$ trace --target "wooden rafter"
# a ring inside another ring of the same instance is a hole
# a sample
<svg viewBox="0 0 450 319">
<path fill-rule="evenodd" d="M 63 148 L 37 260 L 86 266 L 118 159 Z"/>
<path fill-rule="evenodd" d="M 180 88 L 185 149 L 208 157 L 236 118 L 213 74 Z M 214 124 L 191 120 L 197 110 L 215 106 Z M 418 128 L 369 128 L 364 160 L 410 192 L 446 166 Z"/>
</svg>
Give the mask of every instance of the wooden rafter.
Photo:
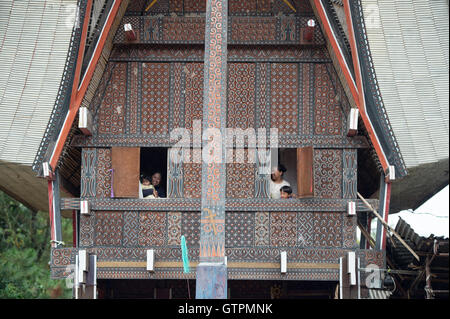
<svg viewBox="0 0 450 319">
<path fill-rule="evenodd" d="M 93 0 L 88 0 L 81 39 L 79 52 L 73 84 L 69 110 L 59 135 L 50 160 L 50 165 L 53 170 L 55 169 L 72 126 L 72 124 L 77 115 L 77 114 L 94 73 L 95 69 L 100 58 L 101 53 L 105 45 L 107 37 L 120 6 L 124 0 L 115 0 L 107 20 L 99 38 L 96 49 L 93 54 L 91 59 L 82 79 L 81 79 L 81 69 L 84 55 L 89 19 Z"/>
</svg>

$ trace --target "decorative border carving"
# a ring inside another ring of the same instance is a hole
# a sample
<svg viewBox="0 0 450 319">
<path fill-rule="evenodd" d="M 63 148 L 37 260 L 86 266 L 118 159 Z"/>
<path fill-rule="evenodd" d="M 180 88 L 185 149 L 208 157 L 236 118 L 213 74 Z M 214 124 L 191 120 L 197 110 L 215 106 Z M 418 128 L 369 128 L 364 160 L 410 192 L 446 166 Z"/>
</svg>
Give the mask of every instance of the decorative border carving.
<svg viewBox="0 0 450 319">
<path fill-rule="evenodd" d="M 347 213 L 347 202 L 355 200 L 343 199 L 292 199 L 288 200 L 276 199 L 253 198 L 249 199 L 227 199 L 226 204 L 226 211 L 296 211 L 300 212 L 327 211 L 340 212 Z M 150 211 L 200 211 L 200 199 L 189 199 L 185 198 L 175 199 L 169 198 L 153 200 L 141 199 L 121 199 L 97 198 L 89 201 L 92 210 L 109 210 L 114 211 L 118 210 L 131 211 L 141 210 Z M 61 209 L 79 209 L 79 200 L 62 198 L 61 203 Z M 362 201 L 357 200 L 357 211 L 369 211 Z M 378 209 L 379 203 L 379 199 L 369 199 L 368 201 L 374 209 Z"/>
<path fill-rule="evenodd" d="M 228 29 L 224 32 L 228 33 L 228 43 L 232 45 L 238 44 L 255 45 L 253 44 L 274 45 L 300 45 L 300 30 L 307 26 L 307 21 L 315 16 L 313 15 L 291 17 L 293 16 L 232 16 L 228 17 Z M 204 44 L 205 40 L 205 17 L 179 16 L 125 16 L 121 24 L 130 23 L 138 36 L 137 40 L 132 44 Z M 325 39 L 320 29 L 316 27 L 313 40 L 313 45 L 325 45 Z M 123 31 L 115 33 L 114 44 L 128 44 Z"/>
</svg>

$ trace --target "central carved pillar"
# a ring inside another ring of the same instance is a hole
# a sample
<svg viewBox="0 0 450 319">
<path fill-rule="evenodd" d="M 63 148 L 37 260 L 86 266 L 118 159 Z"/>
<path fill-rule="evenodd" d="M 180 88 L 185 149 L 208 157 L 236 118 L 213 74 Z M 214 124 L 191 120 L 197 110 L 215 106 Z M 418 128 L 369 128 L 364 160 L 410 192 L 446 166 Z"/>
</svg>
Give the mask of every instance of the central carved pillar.
<svg viewBox="0 0 450 319">
<path fill-rule="evenodd" d="M 224 263 L 225 245 L 225 190 L 226 186 L 225 145 L 226 119 L 227 69 L 227 0 L 207 0 L 205 31 L 204 87 L 203 104 L 202 168 L 201 226 L 200 241 L 200 262 L 196 271 L 196 299 L 223 299 L 227 297 L 227 269 Z"/>
</svg>

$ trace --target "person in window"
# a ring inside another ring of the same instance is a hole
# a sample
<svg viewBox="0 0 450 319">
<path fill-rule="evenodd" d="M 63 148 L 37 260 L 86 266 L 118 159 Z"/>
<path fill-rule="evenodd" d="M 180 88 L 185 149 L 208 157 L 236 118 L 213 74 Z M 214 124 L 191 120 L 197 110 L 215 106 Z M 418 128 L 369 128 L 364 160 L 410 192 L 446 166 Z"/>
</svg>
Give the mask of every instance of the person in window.
<svg viewBox="0 0 450 319">
<path fill-rule="evenodd" d="M 282 199 L 287 199 L 292 198 L 292 188 L 290 186 L 284 185 L 286 186 L 281 187 L 280 191 L 280 195 Z"/>
<path fill-rule="evenodd" d="M 281 198 L 281 193 L 280 191 L 283 186 L 290 186 L 290 183 L 283 179 L 283 174 L 287 171 L 286 167 L 282 164 L 280 162 L 277 167 L 272 170 L 270 185 L 270 198 L 275 199 L 277 199 Z"/>
<path fill-rule="evenodd" d="M 154 196 L 157 198 L 165 198 L 166 196 L 165 190 L 164 189 L 161 184 L 161 182 L 162 176 L 160 172 L 157 172 L 153 174 L 151 178 L 151 183 L 153 186 L 155 190 L 154 191 Z"/>
<path fill-rule="evenodd" d="M 141 184 L 142 198 L 148 199 L 151 198 L 155 198 L 154 193 L 153 195 L 154 187 L 151 183 L 151 178 L 150 178 L 147 176 L 141 176 Z"/>
<path fill-rule="evenodd" d="M 142 194 L 143 198 L 147 199 L 152 198 L 165 198 L 166 196 L 165 191 L 161 185 L 161 173 L 157 172 L 153 174 L 151 178 L 145 176 L 141 178 L 141 182 Z"/>
</svg>

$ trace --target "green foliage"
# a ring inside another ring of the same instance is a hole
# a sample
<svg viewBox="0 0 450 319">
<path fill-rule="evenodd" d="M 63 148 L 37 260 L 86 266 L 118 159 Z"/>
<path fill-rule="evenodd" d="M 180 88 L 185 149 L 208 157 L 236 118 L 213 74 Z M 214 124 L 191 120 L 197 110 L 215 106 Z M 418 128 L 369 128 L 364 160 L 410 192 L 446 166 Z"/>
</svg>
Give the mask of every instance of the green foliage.
<svg viewBox="0 0 450 319">
<path fill-rule="evenodd" d="M 0 191 L 0 298 L 49 298 L 53 297 L 64 298 L 71 298 L 71 289 L 66 288 L 64 280 L 51 280 L 49 267 L 50 253 L 50 229 L 48 212 L 33 212 L 20 203 L 12 199 Z M 71 246 L 72 221 L 62 218 L 62 232 L 67 240 L 66 244 Z"/>
</svg>

